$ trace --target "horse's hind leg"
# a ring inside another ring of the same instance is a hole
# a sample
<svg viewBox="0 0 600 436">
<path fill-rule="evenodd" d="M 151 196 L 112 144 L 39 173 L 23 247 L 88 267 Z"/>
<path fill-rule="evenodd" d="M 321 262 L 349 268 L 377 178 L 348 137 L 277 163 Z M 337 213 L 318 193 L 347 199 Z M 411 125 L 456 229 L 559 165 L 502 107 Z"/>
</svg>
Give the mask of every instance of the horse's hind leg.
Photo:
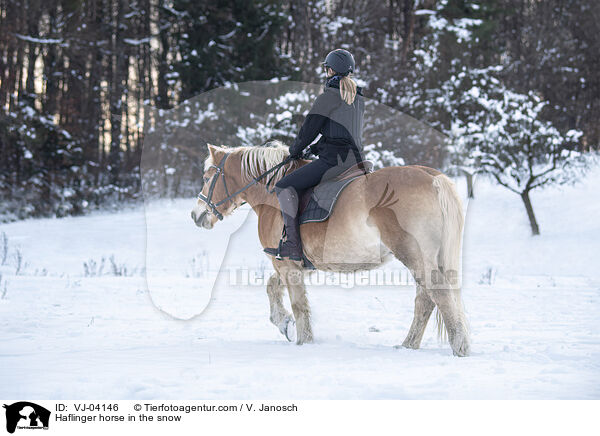
<svg viewBox="0 0 600 436">
<path fill-rule="evenodd" d="M 290 342 L 294 341 L 296 337 L 296 331 L 294 319 L 291 314 L 287 311 L 283 305 L 283 301 L 284 285 L 277 271 L 270 276 L 267 285 L 267 293 L 269 298 L 270 308 L 270 320 Z"/>
<path fill-rule="evenodd" d="M 458 290 L 452 287 L 441 270 L 432 263 L 425 262 L 426 267 L 413 271 L 417 284 L 417 294 L 415 300 L 414 318 L 408 334 L 402 345 L 409 348 L 419 348 L 427 323 L 435 305 L 442 317 L 454 355 L 459 356 L 467 356 L 470 350 L 469 337 L 464 312 L 460 298 L 457 294 Z"/>
<path fill-rule="evenodd" d="M 427 293 L 422 287 L 421 285 L 417 284 L 417 293 L 415 298 L 414 317 L 411 326 L 402 346 L 408 348 L 417 349 L 419 348 L 429 319 L 435 305 Z"/>
<path fill-rule="evenodd" d="M 415 298 L 414 317 L 411 326 L 402 346 L 414 349 L 418 349 L 433 309 L 435 305 L 422 285 L 421 276 L 424 269 L 423 252 L 416 238 L 410 233 L 405 231 L 399 223 L 394 212 L 390 208 L 373 209 L 370 217 L 379 230 L 382 242 L 393 252 L 394 256 L 404 264 L 412 273 L 417 283 L 417 293 Z"/>
<path fill-rule="evenodd" d="M 426 272 L 431 275 L 427 279 L 427 292 L 437 307 L 442 317 L 454 355 L 459 356 L 467 356 L 470 351 L 469 334 L 463 307 L 460 298 L 460 290 L 450 284 L 448 280 L 440 269 L 434 267 L 432 262 Z"/>
<path fill-rule="evenodd" d="M 457 303 L 455 298 L 449 290 L 443 289 L 437 289 L 428 291 L 438 308 L 442 316 L 448 335 L 448 339 L 452 348 L 454 355 L 463 357 L 469 355 L 470 350 L 469 337 L 467 328 L 462 311 L 461 305 Z"/>
</svg>

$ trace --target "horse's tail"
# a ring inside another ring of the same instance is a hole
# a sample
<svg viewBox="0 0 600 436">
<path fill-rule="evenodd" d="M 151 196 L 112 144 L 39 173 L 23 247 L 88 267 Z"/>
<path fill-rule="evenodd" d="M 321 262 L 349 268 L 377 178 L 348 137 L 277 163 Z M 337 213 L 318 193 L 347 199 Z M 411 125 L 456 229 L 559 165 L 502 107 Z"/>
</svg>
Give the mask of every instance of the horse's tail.
<svg viewBox="0 0 600 436">
<path fill-rule="evenodd" d="M 460 264 L 460 259 L 461 241 L 464 223 L 462 203 L 455 188 L 454 183 L 446 176 L 441 174 L 434 177 L 433 186 L 437 190 L 438 199 L 443 218 L 442 235 L 442 242 L 438 257 L 438 265 L 442 268 L 444 272 L 454 271 L 457 277 L 459 272 Z"/>
<path fill-rule="evenodd" d="M 452 181 L 445 174 L 441 174 L 434 177 L 433 182 L 433 186 L 437 193 L 439 203 L 443 218 L 441 247 L 438 256 L 438 265 L 441 272 L 450 278 L 451 286 L 449 291 L 452 291 L 458 305 L 462 308 L 462 303 L 460 283 L 460 268 L 461 242 L 464 223 L 462 204 L 461 200 Z M 446 339 L 446 331 L 442 316 L 439 311 L 436 311 L 436 315 L 438 338 L 442 339 Z M 459 313 L 465 313 L 461 309 Z"/>
</svg>

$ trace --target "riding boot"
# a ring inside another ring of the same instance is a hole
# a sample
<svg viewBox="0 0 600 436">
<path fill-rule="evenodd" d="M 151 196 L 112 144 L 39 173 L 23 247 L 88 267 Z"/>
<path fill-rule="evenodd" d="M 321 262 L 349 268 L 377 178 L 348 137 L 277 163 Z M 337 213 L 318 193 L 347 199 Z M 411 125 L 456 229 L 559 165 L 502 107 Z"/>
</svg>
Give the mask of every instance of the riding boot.
<svg viewBox="0 0 600 436">
<path fill-rule="evenodd" d="M 284 226 L 282 238 L 277 248 L 265 248 L 264 251 L 268 254 L 274 256 L 278 259 L 288 258 L 291 260 L 298 261 L 302 260 L 302 248 L 299 230 L 298 213 L 298 196 L 295 189 L 289 187 L 278 192 L 277 197 L 281 207 Z"/>
</svg>

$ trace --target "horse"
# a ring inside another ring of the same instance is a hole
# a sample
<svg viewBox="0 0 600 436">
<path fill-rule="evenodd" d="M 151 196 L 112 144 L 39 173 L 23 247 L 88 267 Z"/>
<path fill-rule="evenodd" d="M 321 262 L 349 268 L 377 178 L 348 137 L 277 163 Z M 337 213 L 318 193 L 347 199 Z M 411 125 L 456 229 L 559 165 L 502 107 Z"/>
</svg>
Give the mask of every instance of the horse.
<svg viewBox="0 0 600 436">
<path fill-rule="evenodd" d="M 461 201 L 452 181 L 441 172 L 424 166 L 409 165 L 386 167 L 356 178 L 342 191 L 327 221 L 303 223 L 300 227 L 304 255 L 318 270 L 352 272 L 376 268 L 394 257 L 404 264 L 415 278 L 416 290 L 413 320 L 402 347 L 418 349 L 433 308 L 437 308 L 438 334 L 447 338 L 455 356 L 468 356 L 470 349 L 469 333 L 461 295 L 459 275 L 462 233 L 464 222 Z M 232 147 L 208 145 L 208 156 L 204 163 L 204 185 L 190 216 L 198 227 L 211 230 L 218 221 L 230 215 L 244 203 L 248 203 L 258 217 L 258 236 L 263 247 L 276 247 L 282 235 L 283 221 L 276 196 L 269 188 L 287 173 L 309 162 L 305 159 L 291 160 L 286 146 L 278 141 L 266 145 Z M 267 290 L 270 306 L 270 321 L 291 341 L 294 337 L 298 345 L 313 342 L 310 308 L 304 281 L 305 268 L 302 262 L 270 257 L 275 271 L 268 281 Z M 293 316 L 283 305 L 284 287 L 288 290 Z M 268 178 L 265 173 L 271 171 Z"/>
</svg>

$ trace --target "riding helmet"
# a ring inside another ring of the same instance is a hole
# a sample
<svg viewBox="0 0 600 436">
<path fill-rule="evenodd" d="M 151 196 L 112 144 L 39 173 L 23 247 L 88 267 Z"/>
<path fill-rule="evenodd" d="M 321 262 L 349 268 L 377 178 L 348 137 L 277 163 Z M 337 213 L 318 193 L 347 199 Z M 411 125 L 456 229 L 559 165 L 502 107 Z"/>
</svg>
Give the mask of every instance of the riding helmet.
<svg viewBox="0 0 600 436">
<path fill-rule="evenodd" d="M 335 49 L 328 54 L 325 59 L 323 65 L 332 69 L 341 76 L 345 76 L 354 71 L 355 66 L 355 62 L 353 56 L 349 51 L 342 49 Z"/>
</svg>

